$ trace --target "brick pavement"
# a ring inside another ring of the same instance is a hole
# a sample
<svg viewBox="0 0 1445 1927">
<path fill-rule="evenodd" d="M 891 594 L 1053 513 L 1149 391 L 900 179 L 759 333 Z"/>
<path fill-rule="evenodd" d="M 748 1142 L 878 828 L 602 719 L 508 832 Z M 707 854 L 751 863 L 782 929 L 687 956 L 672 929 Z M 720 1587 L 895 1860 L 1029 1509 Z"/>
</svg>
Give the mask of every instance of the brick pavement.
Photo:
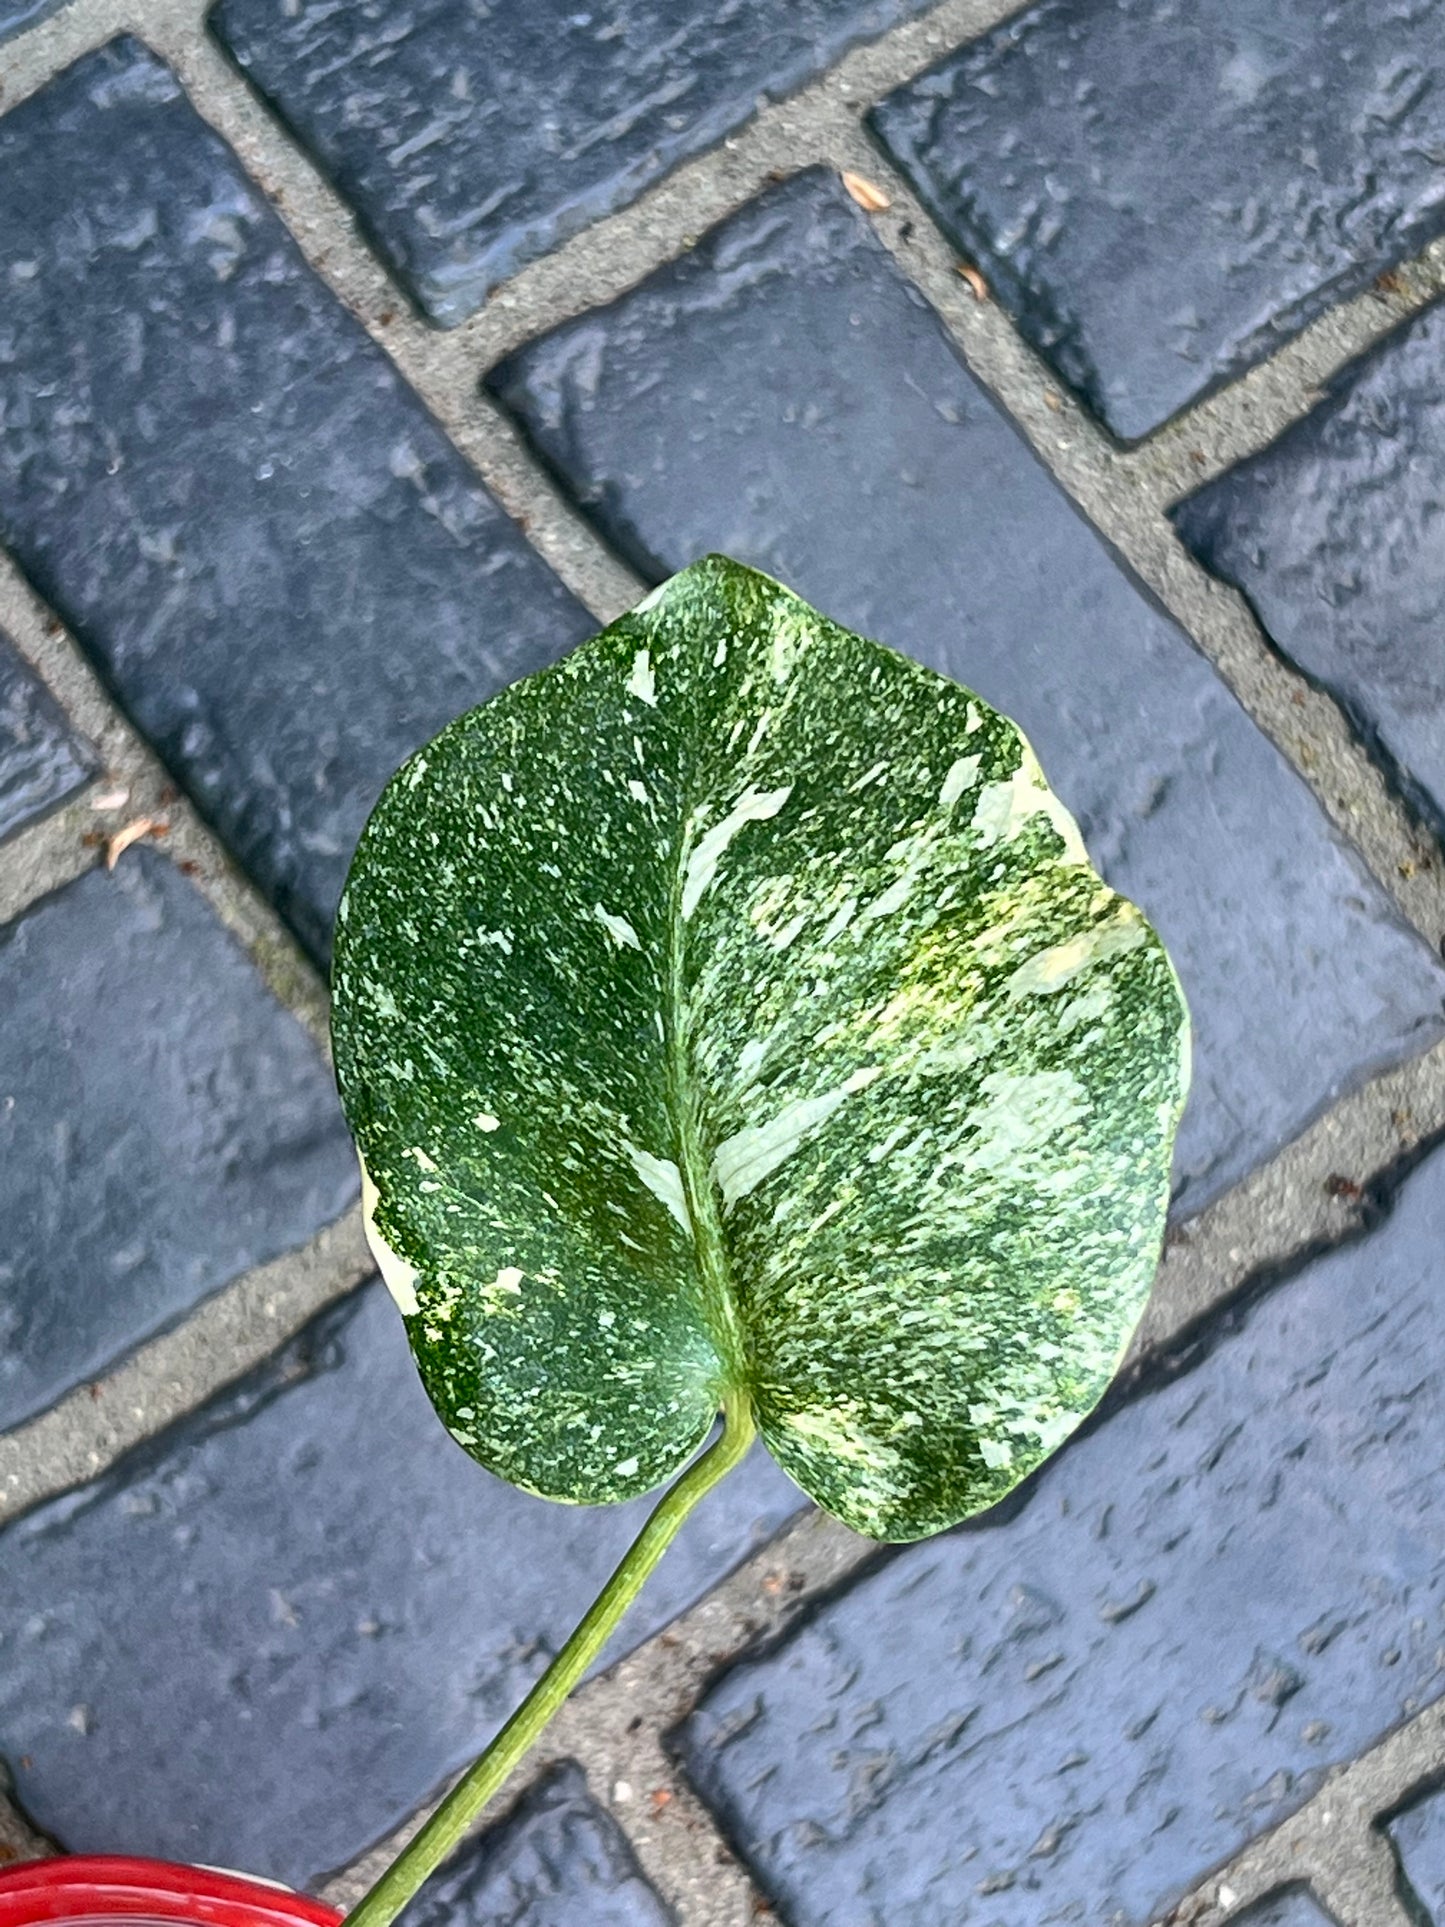
<svg viewBox="0 0 1445 1927">
<path fill-rule="evenodd" d="M 759 9 L 620 0 L 600 10 L 219 0 L 0 5 L 0 1334 L 0 1744 L 18 1804 L 0 1803 L 0 1851 L 129 1847 L 243 1864 L 351 1898 L 545 1658 L 632 1527 L 628 1516 L 551 1509 L 490 1481 L 431 1422 L 363 1249 L 323 1053 L 326 926 L 358 825 L 390 767 L 447 716 L 555 655 L 705 546 L 772 568 L 829 611 L 969 680 L 1028 726 L 1108 875 L 1143 901 L 1178 953 L 1199 1021 L 1200 1081 L 1181 1146 L 1174 1227 L 1145 1329 L 1106 1412 L 999 1515 L 929 1545 L 881 1556 L 816 1515 L 758 1458 L 696 1519 L 603 1669 L 565 1712 L 510 1812 L 459 1855 L 424 1908 L 482 1922 L 915 1923 L 1396 1927 L 1445 1917 L 1445 1717 L 1438 1287 L 1445 1124 L 1441 490 L 1445 483 L 1445 4 L 1382 0 L 1323 10 L 1231 0 L 1203 26 L 1152 0 L 1047 0 L 1006 23 L 995 0 L 828 0 Z M 843 169 L 871 178 L 891 204 L 866 215 L 841 190 Z"/>
</svg>

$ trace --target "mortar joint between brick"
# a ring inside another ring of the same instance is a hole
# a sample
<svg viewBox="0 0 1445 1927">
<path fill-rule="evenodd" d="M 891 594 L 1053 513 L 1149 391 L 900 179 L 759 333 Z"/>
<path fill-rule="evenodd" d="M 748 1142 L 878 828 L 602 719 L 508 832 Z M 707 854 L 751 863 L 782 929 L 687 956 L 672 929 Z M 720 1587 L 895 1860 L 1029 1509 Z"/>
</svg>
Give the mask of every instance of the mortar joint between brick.
<svg viewBox="0 0 1445 1927">
<path fill-rule="evenodd" d="M 231 138 L 265 190 L 276 198 L 297 169 L 323 204 L 348 256 L 339 280 L 305 228 L 280 210 L 310 265 L 348 304 L 440 419 L 447 431 L 566 582 L 605 621 L 621 611 L 642 587 L 559 489 L 492 402 L 481 395 L 471 336 L 488 312 L 446 337 L 413 316 L 388 335 L 369 310 L 392 285 L 357 233 L 349 212 L 309 158 L 263 107 L 205 30 L 203 8 L 187 0 L 137 24 L 174 63 L 224 137 Z M 802 119 L 804 139 L 790 128 L 792 167 L 818 162 L 872 169 L 907 213 L 915 235 L 947 274 L 955 263 L 946 240 L 886 156 L 869 142 L 853 111 L 936 57 L 938 33 L 980 32 L 1007 11 L 945 2 L 945 6 L 845 55 L 829 72 L 784 101 L 768 105 L 738 137 L 689 162 L 630 208 L 599 222 L 550 257 L 587 247 L 667 193 L 671 183 L 720 176 L 727 149 L 766 143 L 775 122 Z M 1039 420 L 1038 400 L 1053 377 L 1005 318 L 998 318 L 994 344 L 960 321 L 962 293 L 940 304 L 944 321 L 965 359 L 996 394 L 1065 488 L 1097 522 L 1088 486 L 1107 472 L 1111 496 L 1123 481 L 1141 510 L 1146 504 L 1162 515 L 1170 492 L 1144 459 L 1150 446 L 1126 454 L 1081 410 L 1070 419 L 1069 460 L 1060 460 L 1058 424 Z M 1290 739 L 1281 739 L 1239 689 L 1229 666 L 1179 610 L 1149 563 L 1117 529 L 1104 528 L 1152 586 L 1165 597 L 1261 724 L 1315 789 L 1338 828 L 1355 842 L 1356 827 L 1302 765 Z M 1414 894 L 1400 891 L 1399 878 L 1417 866 L 1408 820 L 1398 811 L 1397 833 L 1370 865 L 1407 915 L 1420 922 Z M 490 343 L 495 354 L 559 320 L 557 312 L 533 313 L 524 297 L 507 338 Z M 840 96 L 848 74 L 889 67 L 889 54 L 905 46 L 910 52 L 848 102 Z M 688 244 L 687 232 L 669 231 L 652 253 L 664 260 Z M 1270 648 L 1253 623 L 1241 627 L 1253 655 L 1270 658 Z M 708 217 L 719 218 L 757 191 L 752 180 Z M 916 277 L 887 226 L 878 231 L 910 280 Z M 113 28 L 114 6 L 77 0 L 76 11 L 97 13 Z M 356 301 L 350 268 L 355 267 L 371 299 Z M 258 129 L 266 130 L 262 157 L 248 151 Z M 1278 662 L 1263 661 L 1260 674 L 1287 674 Z M 1227 401 L 1214 396 L 1201 406 L 1219 415 Z M 986 350 L 1007 342 L 1007 366 Z M 1275 360 L 1283 366 L 1298 345 L 1289 343 Z M 524 286 L 545 262 L 517 277 Z"/>
</svg>

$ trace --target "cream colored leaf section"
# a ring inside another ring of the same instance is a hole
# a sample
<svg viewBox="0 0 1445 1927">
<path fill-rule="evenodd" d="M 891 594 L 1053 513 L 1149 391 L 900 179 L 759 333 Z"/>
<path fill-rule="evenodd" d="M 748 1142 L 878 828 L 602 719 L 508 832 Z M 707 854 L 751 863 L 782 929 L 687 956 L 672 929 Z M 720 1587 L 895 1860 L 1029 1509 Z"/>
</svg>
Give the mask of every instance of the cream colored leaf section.
<svg viewBox="0 0 1445 1927">
<path fill-rule="evenodd" d="M 826 1122 L 849 1096 L 868 1087 L 884 1074 L 881 1065 L 857 1069 L 841 1086 L 817 1096 L 788 1103 L 767 1124 L 746 1127 L 719 1145 L 712 1160 L 712 1174 L 722 1193 L 725 1208 L 730 1208 L 785 1163 L 812 1132 Z"/>
<path fill-rule="evenodd" d="M 390 1249 L 375 1222 L 374 1211 L 379 1199 L 379 1193 L 368 1172 L 364 1161 L 359 1156 L 364 1231 L 368 1246 L 386 1285 L 402 1314 L 407 1317 L 415 1316 L 420 1310 L 415 1287 L 419 1272 Z"/>
<path fill-rule="evenodd" d="M 684 920 L 689 919 L 714 879 L 719 862 L 729 846 L 747 824 L 773 818 L 782 810 L 792 792 L 792 785 L 769 791 L 747 788 L 729 813 L 702 836 L 690 852 L 686 863 L 681 900 L 681 914 Z"/>
<path fill-rule="evenodd" d="M 641 943 L 634 928 L 626 918 L 610 912 L 603 906 L 599 904 L 594 906 L 594 914 L 617 945 L 641 950 Z"/>
<path fill-rule="evenodd" d="M 1006 984 L 1006 995 L 1011 1003 L 1029 995 L 1052 995 L 1091 966 L 1140 948 L 1148 941 L 1149 931 L 1141 916 L 1129 906 L 1117 920 L 1088 929 L 1064 943 L 1040 951 L 1013 972 Z"/>
<path fill-rule="evenodd" d="M 1008 780 L 985 787 L 980 793 L 973 820 L 980 844 L 984 847 L 1011 840 L 1036 815 L 1045 815 L 1064 843 L 1067 861 L 1087 866 L 1089 858 L 1077 825 L 1060 798 L 1052 792 L 1031 748 L 1025 743 L 1020 763 Z"/>
<path fill-rule="evenodd" d="M 680 1170 L 674 1161 L 656 1156 L 625 1141 L 624 1148 L 639 1179 L 665 1207 L 688 1236 L 692 1238 L 693 1230 Z"/>
</svg>

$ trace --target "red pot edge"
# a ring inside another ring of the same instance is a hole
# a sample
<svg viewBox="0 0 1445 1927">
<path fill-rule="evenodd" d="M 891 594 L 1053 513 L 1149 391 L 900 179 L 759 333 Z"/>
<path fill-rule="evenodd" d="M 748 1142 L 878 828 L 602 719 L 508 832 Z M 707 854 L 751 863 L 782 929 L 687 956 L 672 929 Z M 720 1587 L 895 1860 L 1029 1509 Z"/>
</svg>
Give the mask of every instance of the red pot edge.
<svg viewBox="0 0 1445 1927">
<path fill-rule="evenodd" d="M 218 1870 L 148 1859 L 117 1856 L 61 1855 L 0 1868 L 0 1927 L 35 1927 L 35 1923 L 141 1915 L 181 1923 L 207 1923 L 207 1927 L 339 1927 L 344 1916 L 324 1903 L 287 1889 Z"/>
</svg>

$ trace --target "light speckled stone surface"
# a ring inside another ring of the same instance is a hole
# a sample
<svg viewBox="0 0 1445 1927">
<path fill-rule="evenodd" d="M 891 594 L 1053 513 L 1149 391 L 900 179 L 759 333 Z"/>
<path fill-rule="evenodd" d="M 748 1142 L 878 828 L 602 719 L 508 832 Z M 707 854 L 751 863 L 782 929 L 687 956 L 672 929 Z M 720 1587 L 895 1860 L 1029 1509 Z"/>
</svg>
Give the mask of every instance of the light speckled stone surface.
<svg viewBox="0 0 1445 1927">
<path fill-rule="evenodd" d="M 1183 539 L 1206 566 L 1244 591 L 1279 650 L 1339 700 L 1415 810 L 1445 837 L 1445 341 L 1445 304 L 1438 303 L 1335 378 L 1328 397 L 1272 444 L 1179 505 L 1173 515 Z"/>
<path fill-rule="evenodd" d="M 777 575 L 824 612 L 965 682 L 1022 725 L 1108 882 L 1143 906 L 1178 963 L 1195 1022 L 1195 1081 L 1176 1166 L 1183 1209 L 1203 1203 L 1296 1133 L 1334 1095 L 1378 1065 L 1421 1049 L 1439 1033 L 1445 973 L 1331 831 L 1317 803 L 1170 619 L 1077 512 L 978 383 L 834 179 L 814 170 L 766 193 L 633 293 L 526 346 L 488 379 L 600 529 L 646 574 L 660 576 L 715 548 Z"/>
<path fill-rule="evenodd" d="M 1044 0 L 944 60 L 875 108 L 871 124 L 957 247 L 979 266 L 1024 333 L 1121 438 L 1136 439 L 1212 388 L 1266 356 L 1306 322 L 1445 229 L 1440 169 L 1445 143 L 1445 4 L 1438 0 L 1219 0 L 1204 13 L 1169 0 Z"/>
</svg>

